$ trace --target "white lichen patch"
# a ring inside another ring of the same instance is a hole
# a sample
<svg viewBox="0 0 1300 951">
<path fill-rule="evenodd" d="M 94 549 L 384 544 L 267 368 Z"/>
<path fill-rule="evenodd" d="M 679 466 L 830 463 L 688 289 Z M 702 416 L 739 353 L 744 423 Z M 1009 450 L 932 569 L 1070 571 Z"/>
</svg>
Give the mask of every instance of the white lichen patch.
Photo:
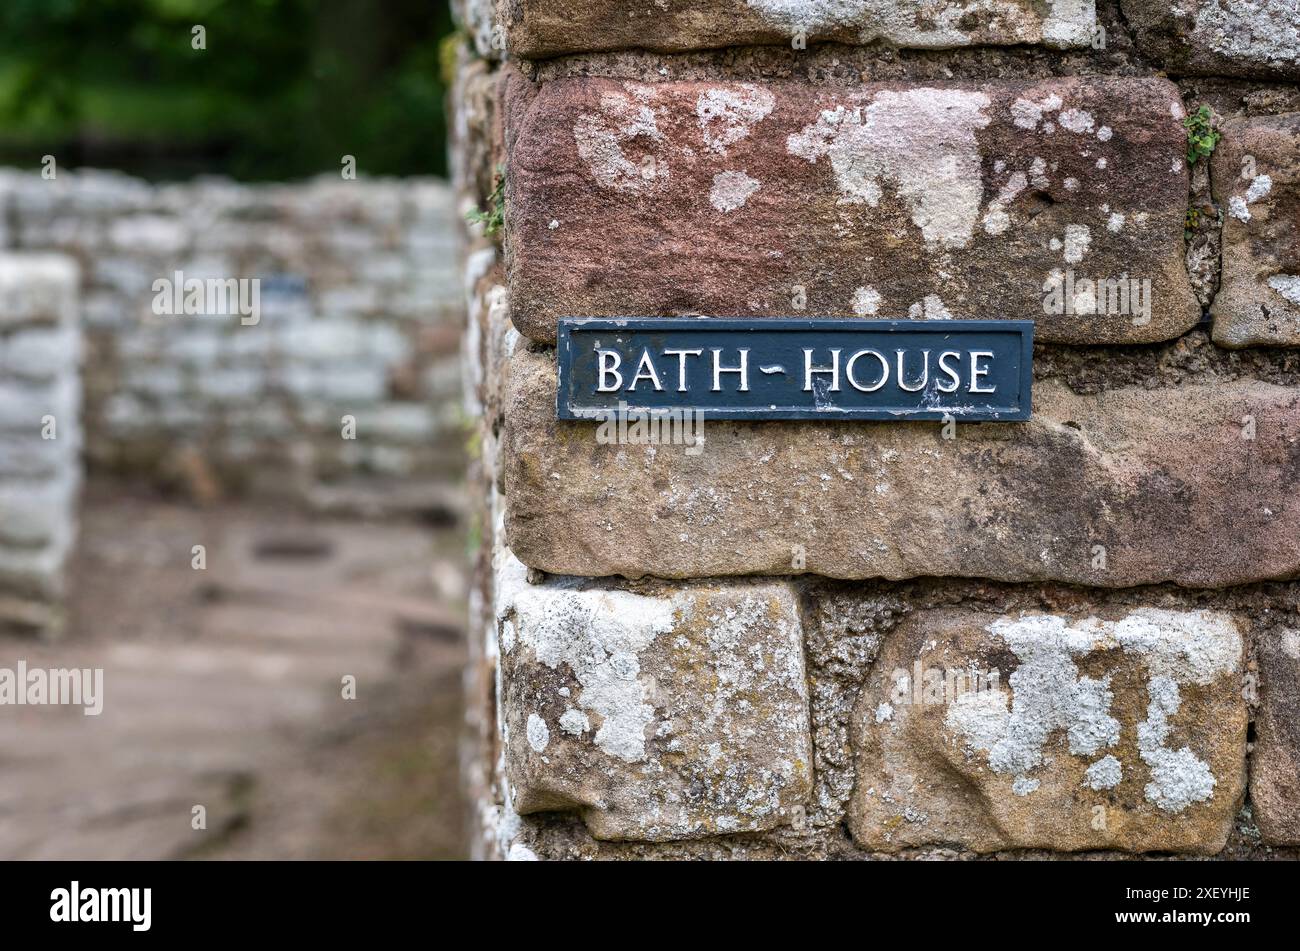
<svg viewBox="0 0 1300 951">
<path fill-rule="evenodd" d="M 1046 189 L 1050 186 L 1050 181 L 1047 175 L 1047 165 L 1045 160 L 1041 157 L 1035 157 L 1031 163 L 1030 172 L 1030 179 L 1034 186 L 1039 189 Z"/>
<path fill-rule="evenodd" d="M 1066 263 L 1076 264 L 1082 261 L 1087 252 L 1091 242 L 1091 230 L 1087 225 L 1077 224 L 1066 225 L 1063 244 L 1063 258 Z"/>
<path fill-rule="evenodd" d="M 1230 216 L 1244 222 L 1250 221 L 1252 216 L 1248 206 L 1266 197 L 1272 190 L 1272 178 L 1264 173 L 1253 177 L 1251 182 L 1244 194 L 1230 197 L 1228 204 Z"/>
<path fill-rule="evenodd" d="M 549 742 L 549 730 L 544 720 L 536 714 L 530 714 L 527 721 L 526 728 L 527 739 L 531 748 L 538 753 L 544 752 Z"/>
<path fill-rule="evenodd" d="M 948 727 L 965 738 L 968 750 L 972 752 L 987 751 L 993 748 L 1007 733 L 1010 714 L 1008 707 L 1009 696 L 1003 689 L 960 693 L 948 708 L 945 720 Z"/>
<path fill-rule="evenodd" d="M 1090 788 L 1097 791 L 1111 789 L 1119 785 L 1123 772 L 1121 763 L 1112 754 L 1108 754 L 1088 767 L 1085 773 L 1085 781 Z"/>
<path fill-rule="evenodd" d="M 746 4 L 770 21 L 795 31 L 816 32 L 838 28 L 859 26 L 873 4 L 869 0 L 746 0 Z"/>
<path fill-rule="evenodd" d="M 1151 779 L 1144 791 L 1146 798 L 1165 811 L 1177 813 L 1194 803 L 1208 800 L 1212 795 L 1216 781 L 1207 764 L 1196 756 L 1187 745 L 1176 751 L 1165 745 L 1169 731 L 1168 718 L 1178 713 L 1181 703 L 1180 690 L 1172 677 L 1161 675 L 1151 678 L 1148 687 L 1150 700 L 1146 719 L 1138 725 L 1139 753 L 1150 769 Z"/>
<path fill-rule="evenodd" d="M 1028 185 L 1028 180 L 1024 171 L 1016 171 L 1010 175 L 995 198 L 990 201 L 983 219 L 983 225 L 985 232 L 991 235 L 999 235 L 1008 230 L 1011 222 L 1007 208 Z"/>
<path fill-rule="evenodd" d="M 952 89 L 919 88 L 901 92 L 885 91 L 874 94 L 868 102 L 856 96 L 851 107 L 841 105 L 822 111 L 817 121 L 787 138 L 787 151 L 812 163 L 828 156 L 839 190 L 841 204 L 879 206 L 885 183 L 893 186 L 908 208 L 927 245 L 949 249 L 964 248 L 973 237 L 983 193 L 976 131 L 990 124 L 985 111 L 990 101 L 984 93 Z"/>
<path fill-rule="evenodd" d="M 861 846 L 893 852 L 922 847 L 966 848 L 985 853 L 1008 849 L 1121 850 L 1128 852 L 1214 852 L 1228 835 L 1245 786 L 1247 712 L 1240 679 L 1243 620 L 1221 611 L 1138 609 L 1108 597 L 1093 616 L 1047 612 L 988 614 L 979 609 L 946 607 L 914 616 L 887 640 L 853 715 L 859 756 L 849 815 Z M 873 725 L 868 717 L 885 691 L 896 706 L 898 725 Z M 930 828 L 910 830 L 895 818 L 904 804 L 934 817 Z M 897 674 L 912 670 L 911 684 L 934 681 L 933 693 L 899 691 Z M 962 691 L 954 671 L 981 671 L 984 685 Z M 1177 699 L 1162 677 L 1182 691 Z"/>
<path fill-rule="evenodd" d="M 664 137 L 658 126 L 657 111 L 652 104 L 655 96 L 652 87 L 636 83 L 624 83 L 624 93 L 610 91 L 602 94 L 598 112 L 581 114 L 575 123 L 573 133 L 578 153 L 599 186 L 610 189 L 637 193 L 651 191 L 664 185 L 670 179 L 670 167 Z M 640 147 L 641 157 L 634 161 L 624 149 L 634 143 Z"/>
<path fill-rule="evenodd" d="M 1076 661 L 1097 651 L 1119 650 L 1142 665 L 1149 676 L 1146 718 L 1137 725 L 1139 756 L 1150 773 L 1144 796 L 1162 810 L 1175 813 L 1212 797 L 1215 780 L 1208 765 L 1187 746 L 1175 750 L 1165 745 L 1170 733 L 1169 718 L 1177 714 L 1181 704 L 1180 685 L 1208 685 L 1238 669 L 1242 651 L 1241 633 L 1231 616 L 1209 611 L 1174 611 L 1144 607 L 1115 622 L 1093 618 L 1077 621 L 1047 614 L 995 620 L 986 630 L 1001 639 L 1021 662 L 1007 680 L 1011 697 L 1001 690 L 964 694 L 949 705 L 944 723 L 964 742 L 968 755 L 983 753 L 991 770 L 1014 777 L 1013 790 L 1025 789 L 1031 771 L 1048 765 L 1045 746 L 1053 734 L 1064 733 L 1071 756 L 1091 756 L 1119 743 L 1120 725 L 1113 713 L 1112 671 L 1099 678 L 1080 675 Z M 1123 774 L 1122 763 L 1109 753 L 1086 769 L 1085 783 L 1094 789 L 1114 788 Z"/>
<path fill-rule="evenodd" d="M 1018 777 L 1013 781 L 1012 790 L 1015 795 L 1023 797 L 1028 795 L 1038 789 L 1040 784 L 1040 780 L 1023 777 Z"/>
<path fill-rule="evenodd" d="M 939 48 L 966 45 L 992 37 L 994 42 L 1029 43 L 1044 40 L 1055 46 L 1081 46 L 1090 42 L 1095 24 L 1094 0 L 1048 0 L 1045 13 L 1041 4 L 1018 0 L 746 0 L 746 5 L 768 21 L 791 33 L 824 34 L 833 31 L 850 31 L 863 43 L 882 37 L 900 46 Z"/>
<path fill-rule="evenodd" d="M 1071 132 L 1078 134 L 1092 133 L 1095 127 L 1094 117 L 1088 111 L 1079 109 L 1068 109 L 1060 112 L 1057 120 L 1060 126 Z"/>
<path fill-rule="evenodd" d="M 769 115 L 775 104 L 775 97 L 768 91 L 748 83 L 734 86 L 709 88 L 700 94 L 696 103 L 696 116 L 706 147 L 716 153 L 725 155 L 729 146 L 749 136 L 753 127 Z"/>
<path fill-rule="evenodd" d="M 1095 0 L 1048 0 L 1048 15 L 1044 21 L 1042 31 L 1044 42 L 1060 47 L 1087 46 L 1095 40 L 1097 25 L 1096 21 Z"/>
<path fill-rule="evenodd" d="M 909 307 L 908 315 L 910 319 L 939 320 L 947 320 L 952 319 L 952 315 L 943 301 L 937 294 L 929 294 L 922 301 L 914 303 Z"/>
<path fill-rule="evenodd" d="M 1108 712 L 1112 697 L 1108 681 L 1081 677 L 1072 658 L 1094 650 L 1095 635 L 1071 626 L 1062 618 L 1043 614 L 1014 621 L 999 619 L 988 629 L 1003 639 L 1022 663 L 1007 679 L 1014 695 L 1005 728 L 993 743 L 986 748 L 990 767 L 996 772 L 1021 776 L 1043 763 L 1043 749 L 1049 735 L 1057 730 L 1066 730 L 1072 754 L 1089 755 L 1118 741 L 1119 724 Z M 969 736 L 960 717 L 948 723 Z"/>
<path fill-rule="evenodd" d="M 540 662 L 552 668 L 567 664 L 582 689 L 576 700 L 582 708 L 602 718 L 593 742 L 608 754 L 630 763 L 645 759 L 645 730 L 654 718 L 654 709 L 647 701 L 648 685 L 640 680 L 640 655 L 656 637 L 672 629 L 676 608 L 673 601 L 614 590 L 576 590 L 527 584 L 525 567 L 510 554 L 498 571 L 498 622 L 513 620 L 519 646 L 530 648 Z M 529 742 L 533 743 L 533 726 L 529 719 Z"/>
<path fill-rule="evenodd" d="M 986 233 L 996 236 L 1005 233 L 1010 227 L 1010 218 L 1004 207 L 991 204 L 983 219 L 983 226 Z"/>
<path fill-rule="evenodd" d="M 1011 106 L 1011 113 L 1014 123 L 1017 127 L 1029 130 L 1035 129 L 1043 120 L 1045 113 L 1056 112 L 1062 108 L 1063 103 L 1059 95 L 1050 94 L 1041 100 L 1036 101 L 1019 97 Z"/>
<path fill-rule="evenodd" d="M 1232 59 L 1271 65 L 1292 65 L 1300 63 L 1300 8 L 1296 4 L 1271 0 L 1233 0 L 1229 3 L 1201 2 L 1198 7 L 1192 34 L 1214 51 Z"/>
<path fill-rule="evenodd" d="M 1277 274 L 1270 276 L 1267 280 L 1269 287 L 1293 304 L 1300 307 L 1300 275 Z"/>
<path fill-rule="evenodd" d="M 1242 638 L 1236 622 L 1229 615 L 1203 610 L 1189 611 L 1143 608 L 1133 612 L 1121 621 L 1104 625 L 1105 630 L 1128 653 L 1142 656 L 1152 674 L 1170 677 L 1178 684 L 1208 685 L 1218 678 L 1237 671 L 1242 652 Z"/>
<path fill-rule="evenodd" d="M 511 845 L 505 857 L 505 861 L 509 862 L 530 861 L 539 861 L 538 856 L 524 844 L 516 842 Z"/>
<path fill-rule="evenodd" d="M 1266 174 L 1255 175 L 1244 197 L 1249 204 L 1259 200 L 1267 195 L 1271 191 L 1272 185 L 1272 180 L 1270 176 Z"/>
<path fill-rule="evenodd" d="M 590 730 L 590 724 L 588 716 L 580 710 L 573 708 L 567 708 L 560 718 L 559 723 L 562 732 L 574 736 L 580 736 Z"/>
<path fill-rule="evenodd" d="M 876 289 L 868 285 L 857 287 L 854 293 L 851 304 L 854 315 L 862 317 L 872 316 L 877 313 L 881 302 L 881 296 Z"/>
<path fill-rule="evenodd" d="M 1107 223 L 1107 230 L 1113 233 L 1119 233 L 1123 228 L 1125 221 L 1125 215 L 1118 212 L 1110 213 Z"/>
<path fill-rule="evenodd" d="M 751 196 L 760 189 L 760 182 L 741 171 L 726 171 L 715 174 L 709 198 L 711 205 L 720 212 L 727 213 L 743 207 Z"/>
</svg>

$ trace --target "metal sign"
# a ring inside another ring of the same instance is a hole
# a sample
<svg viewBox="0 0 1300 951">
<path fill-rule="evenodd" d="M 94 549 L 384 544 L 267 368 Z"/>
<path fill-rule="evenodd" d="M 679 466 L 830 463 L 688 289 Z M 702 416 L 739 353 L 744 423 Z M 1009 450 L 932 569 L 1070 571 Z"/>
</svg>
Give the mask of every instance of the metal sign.
<svg viewBox="0 0 1300 951">
<path fill-rule="evenodd" d="M 559 323 L 557 416 L 561 419 L 606 419 L 615 413 L 700 412 L 713 419 L 821 419 L 1015 421 L 1031 418 L 1032 320 L 910 320 L 767 318 L 562 318 Z"/>
</svg>

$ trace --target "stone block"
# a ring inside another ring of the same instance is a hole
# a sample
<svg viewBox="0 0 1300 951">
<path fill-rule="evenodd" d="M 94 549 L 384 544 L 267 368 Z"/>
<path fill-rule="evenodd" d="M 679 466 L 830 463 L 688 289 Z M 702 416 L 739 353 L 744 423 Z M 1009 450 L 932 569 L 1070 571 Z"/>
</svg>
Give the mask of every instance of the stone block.
<svg viewBox="0 0 1300 951">
<path fill-rule="evenodd" d="M 74 323 L 76 319 L 78 272 L 76 263 L 70 258 L 55 254 L 0 254 L 0 330 L 27 324 Z"/>
<path fill-rule="evenodd" d="M 926 845 L 958 845 L 981 852 L 1018 848 L 1216 853 L 1223 848 L 1244 793 L 1247 720 L 1240 675 L 1243 651 L 1241 626 L 1232 614 L 1200 610 L 1112 609 L 1093 616 L 1069 617 L 1051 614 L 990 615 L 964 607 L 912 614 L 889 636 L 855 707 L 852 730 L 858 772 L 848 818 L 855 841 L 867 850 L 889 852 Z"/>
<path fill-rule="evenodd" d="M 0 543 L 19 548 L 41 548 L 47 546 L 65 549 L 72 539 L 75 522 L 75 503 L 80 481 L 75 467 L 69 464 L 57 478 L 34 481 L 7 481 L 0 484 Z"/>
<path fill-rule="evenodd" d="M 1056 48 L 1086 46 L 1092 40 L 1096 25 L 1094 0 L 1051 0 L 1046 4 L 1027 0 L 861 0 L 686 0 L 669 4 L 620 0 L 510 0 L 496 4 L 498 20 L 505 29 L 510 54 L 526 58 L 544 58 L 562 54 L 627 49 L 649 49 L 668 52 L 775 43 L 803 50 L 810 43 L 831 41 L 853 45 L 883 41 L 893 46 L 932 49 L 983 45 L 1042 44 Z"/>
<path fill-rule="evenodd" d="M 1124 18 L 1135 33 L 1136 46 L 1145 55 L 1156 60 L 1158 66 L 1175 75 L 1221 75 L 1251 78 L 1300 79 L 1300 8 L 1290 0 L 1181 0 L 1173 4 L 1156 0 L 1121 0 Z"/>
<path fill-rule="evenodd" d="M 1266 633 L 1256 640 L 1260 679 L 1260 704 L 1255 718 L 1256 738 L 1250 766 L 1250 793 L 1254 818 L 1268 844 L 1283 846 L 1300 846 L 1300 629 L 1282 627 Z"/>
<path fill-rule="evenodd" d="M 76 374 L 81 354 L 81 335 L 76 325 L 70 322 L 57 327 L 37 326 L 0 336 L 0 373 L 37 381 L 48 381 L 62 374 Z"/>
<path fill-rule="evenodd" d="M 1230 347 L 1257 346 L 1300 346 L 1300 112 L 1281 115 L 1235 119 L 1223 123 L 1223 136 L 1212 158 L 1212 190 L 1223 212 L 1221 284 L 1212 306 L 1215 343 Z"/>
<path fill-rule="evenodd" d="M 521 814 L 558 810 L 579 812 L 595 838 L 661 841 L 767 829 L 796 822 L 811 788 L 811 750 L 807 691 L 797 598 L 787 583 L 702 584 L 637 592 L 551 579 L 540 585 L 528 584 L 525 567 L 504 550 L 498 554 L 496 581 L 497 635 L 501 652 L 501 694 L 506 764 L 515 810 Z"/>
<path fill-rule="evenodd" d="M 559 79 L 537 86 L 515 74 L 506 94 L 508 177 L 506 208 L 513 320 L 524 337 L 553 343 L 557 318 L 564 315 L 851 316 L 890 318 L 1033 318 L 1038 340 L 1074 343 L 1140 343 L 1176 338 L 1196 324 L 1201 313 L 1183 265 L 1188 182 L 1183 106 L 1177 89 L 1165 79 L 1058 79 L 929 85 L 875 84 L 837 88 L 778 81 L 761 84 L 679 81 L 649 84 L 594 78 Z"/>
<path fill-rule="evenodd" d="M 983 577 L 1011 581 L 1058 580 L 1107 588 L 1167 582 L 1212 587 L 1300 575 L 1300 391 L 1258 381 L 1209 382 L 1156 389 L 1124 387 L 1081 396 L 1054 379 L 1035 384 L 1033 420 L 1021 423 L 959 425 L 948 440 L 940 423 L 704 422 L 702 448 L 640 441 L 632 428 L 622 445 L 612 424 L 555 420 L 555 352 L 517 349 L 511 358 L 502 451 L 509 545 L 524 564 L 556 574 L 680 578 L 805 572 L 840 578 Z"/>
</svg>

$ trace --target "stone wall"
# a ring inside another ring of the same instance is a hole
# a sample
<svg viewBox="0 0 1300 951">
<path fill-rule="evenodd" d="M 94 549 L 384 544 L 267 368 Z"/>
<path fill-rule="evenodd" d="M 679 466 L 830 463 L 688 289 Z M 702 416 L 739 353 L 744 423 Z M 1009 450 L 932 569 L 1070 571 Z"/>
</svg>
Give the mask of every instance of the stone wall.
<svg viewBox="0 0 1300 951">
<path fill-rule="evenodd" d="M 77 306 L 78 272 L 74 261 L 60 255 L 0 253 L 0 536 L 0 628 L 45 633 L 57 631 L 62 621 L 59 605 L 63 592 L 63 567 L 76 533 L 76 503 L 82 476 L 81 382 L 78 368 L 82 339 Z"/>
<path fill-rule="evenodd" d="M 183 485 L 200 495 L 248 489 L 334 505 L 351 492 L 354 483 L 444 479 L 458 470 L 462 423 L 457 358 L 462 317 L 451 197 L 445 185 L 429 180 L 390 181 L 325 177 L 303 184 L 250 186 L 217 179 L 155 186 L 112 172 L 58 170 L 53 179 L 16 172 L 0 173 L 0 248 L 61 252 L 81 266 L 80 322 L 85 332 L 86 454 L 90 467 Z M 257 314 L 252 314 L 253 284 L 245 284 L 242 310 L 218 298 L 198 314 L 184 312 L 186 283 L 255 281 Z M 355 420 L 355 439 L 343 438 L 347 416 Z"/>
<path fill-rule="evenodd" d="M 480 527 L 466 775 L 479 809 L 482 856 L 512 858 L 1118 856 L 1134 853 L 1273 857 L 1300 844 L 1300 153 L 1300 12 L 1285 0 L 1157 2 L 1153 0 L 865 2 L 464 0 L 453 150 L 459 201 L 502 225 L 472 227 L 466 260 L 468 405 L 481 419 L 475 468 Z M 595 423 L 556 420 L 556 319 L 562 315 L 1035 318 L 1034 415 L 1029 423 L 706 422 L 703 446 L 600 441 Z"/>
</svg>

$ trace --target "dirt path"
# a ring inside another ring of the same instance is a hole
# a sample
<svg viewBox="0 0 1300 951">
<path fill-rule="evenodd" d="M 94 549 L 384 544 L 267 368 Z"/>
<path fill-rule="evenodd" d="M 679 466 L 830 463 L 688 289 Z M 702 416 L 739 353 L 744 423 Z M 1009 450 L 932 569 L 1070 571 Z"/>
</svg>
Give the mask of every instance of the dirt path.
<svg viewBox="0 0 1300 951">
<path fill-rule="evenodd" d="M 67 707 L 0 707 L 0 858 L 330 857 L 429 858 L 462 856 L 464 849 L 455 749 L 461 714 L 463 540 L 456 530 L 313 518 L 275 507 L 230 505 L 200 510 L 93 484 L 86 493 L 79 550 L 71 572 L 69 627 L 63 640 L 50 646 L 12 638 L 0 640 L 0 666 L 104 668 L 104 709 L 98 717 Z M 205 545 L 206 570 L 192 568 L 194 545 Z M 195 805 L 206 809 L 206 829 L 191 828 Z M 355 699 L 344 699 L 344 677 L 355 677 Z"/>
</svg>

